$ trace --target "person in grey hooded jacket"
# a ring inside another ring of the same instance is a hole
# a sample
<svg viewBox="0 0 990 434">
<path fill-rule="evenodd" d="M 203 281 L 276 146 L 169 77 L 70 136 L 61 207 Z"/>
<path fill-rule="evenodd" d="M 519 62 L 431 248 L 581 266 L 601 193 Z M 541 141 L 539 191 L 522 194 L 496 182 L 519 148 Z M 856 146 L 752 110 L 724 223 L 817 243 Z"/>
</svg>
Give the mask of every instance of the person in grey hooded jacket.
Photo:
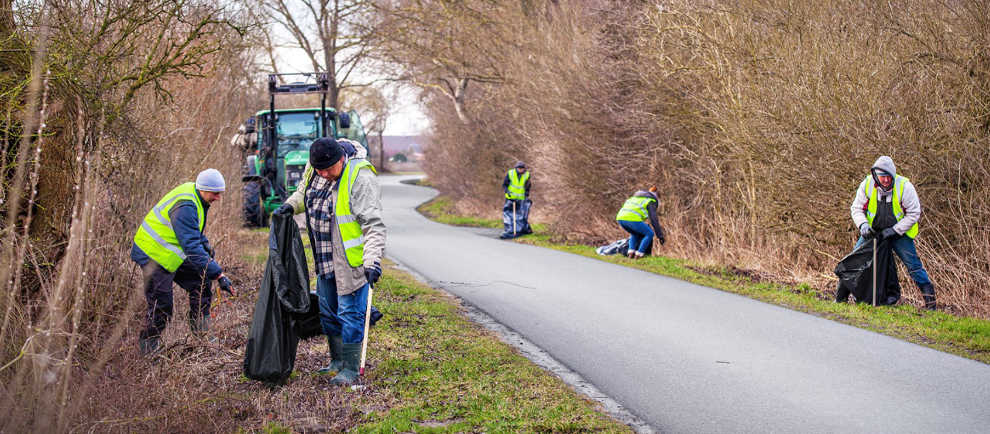
<svg viewBox="0 0 990 434">
<path fill-rule="evenodd" d="M 919 230 L 919 221 L 922 209 L 916 189 L 907 177 L 898 175 L 893 160 L 888 156 L 882 156 L 877 159 L 870 172 L 857 188 L 856 195 L 850 209 L 853 222 L 859 229 L 861 234 L 855 246 L 857 248 L 867 241 L 867 237 L 877 237 L 881 239 L 894 239 L 893 250 L 907 268 L 912 278 L 921 291 L 927 309 L 935 309 L 935 290 L 917 252 L 914 240 Z M 848 294 L 839 291 L 836 301 L 843 302 L 848 298 Z"/>
</svg>

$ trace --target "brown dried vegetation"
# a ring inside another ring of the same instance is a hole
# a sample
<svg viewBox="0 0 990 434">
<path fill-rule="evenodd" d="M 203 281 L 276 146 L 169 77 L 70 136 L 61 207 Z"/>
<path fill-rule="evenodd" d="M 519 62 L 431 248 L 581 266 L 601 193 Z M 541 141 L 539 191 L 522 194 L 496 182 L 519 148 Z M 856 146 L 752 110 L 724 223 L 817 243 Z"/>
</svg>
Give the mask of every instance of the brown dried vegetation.
<svg viewBox="0 0 990 434">
<path fill-rule="evenodd" d="M 245 27 L 236 13 L 207 1 L 146 0 L 129 2 L 26 1 L 13 10 L 11 1 L 0 1 L 0 108 L 0 137 L 3 147 L 0 248 L 0 408 L 0 432 L 65 432 L 98 409 L 111 414 L 121 407 L 133 412 L 142 401 L 105 384 L 108 379 L 139 382 L 144 373 L 126 369 L 144 305 L 137 271 L 128 256 L 134 229 L 152 204 L 175 185 L 193 179 L 199 170 L 215 166 L 227 176 L 229 195 L 211 212 L 207 231 L 223 263 L 236 253 L 227 228 L 239 227 L 239 159 L 227 143 L 237 124 L 261 99 L 250 75 L 254 53 L 240 41 Z"/>
<path fill-rule="evenodd" d="M 575 2 L 502 2 L 498 14 L 485 14 L 487 27 L 513 30 L 494 32 L 481 52 L 501 59 L 502 82 L 473 84 L 461 109 L 455 108 L 446 96 L 428 91 L 423 94 L 434 125 L 426 169 L 433 184 L 459 201 L 461 211 L 493 215 L 499 209 L 501 177 L 516 159 L 525 160 L 533 172 L 536 207 L 558 237 L 599 243 L 624 235 L 612 219 L 621 202 L 634 191 L 656 184 L 662 192 L 662 222 L 670 231 L 661 253 L 713 264 L 727 264 L 771 274 L 784 281 L 806 280 L 823 292 L 833 291 L 831 270 L 856 240 L 848 209 L 856 188 L 878 155 L 892 155 L 900 172 L 917 185 L 924 209 L 917 246 L 945 306 L 952 311 L 983 318 L 990 317 L 990 208 L 983 199 L 990 189 L 990 4 L 975 0 L 936 3 L 910 0 L 883 3 L 827 1 L 622 1 L 590 0 Z M 904 274 L 907 300 L 920 305 L 920 296 Z M 457 2 L 492 8 L 489 1 Z M 453 27 L 470 33 L 478 26 L 462 25 Z M 471 121 L 465 124 L 460 109 L 467 110 Z"/>
</svg>

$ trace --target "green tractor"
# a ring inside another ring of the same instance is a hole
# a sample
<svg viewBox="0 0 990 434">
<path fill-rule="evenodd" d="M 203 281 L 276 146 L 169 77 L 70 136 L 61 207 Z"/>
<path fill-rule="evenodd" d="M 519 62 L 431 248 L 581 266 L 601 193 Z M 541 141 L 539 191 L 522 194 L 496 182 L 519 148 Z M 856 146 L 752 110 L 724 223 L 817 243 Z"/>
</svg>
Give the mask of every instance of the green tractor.
<svg viewBox="0 0 990 434">
<path fill-rule="evenodd" d="M 313 141 L 322 137 L 345 138 L 358 142 L 367 149 L 367 138 L 356 111 L 342 112 L 326 107 L 326 96 L 328 89 L 326 73 L 302 73 L 298 74 L 270 74 L 268 80 L 270 103 L 269 109 L 257 112 L 255 116 L 258 136 L 256 153 L 247 157 L 243 182 L 243 215 L 247 226 L 267 226 L 269 216 L 295 191 L 302 180 L 303 172 L 309 158 L 309 148 Z M 275 109 L 275 98 L 276 94 L 321 94 L 320 108 L 286 109 Z M 279 76 L 303 76 L 305 80 L 286 84 L 277 84 Z"/>
</svg>

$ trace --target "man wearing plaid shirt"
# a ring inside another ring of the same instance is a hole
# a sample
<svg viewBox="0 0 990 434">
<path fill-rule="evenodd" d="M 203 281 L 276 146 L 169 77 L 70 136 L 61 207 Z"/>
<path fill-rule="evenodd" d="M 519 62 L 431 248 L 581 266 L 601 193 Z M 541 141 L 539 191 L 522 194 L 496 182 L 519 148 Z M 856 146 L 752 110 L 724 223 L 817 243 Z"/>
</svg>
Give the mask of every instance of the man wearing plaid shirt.
<svg viewBox="0 0 990 434">
<path fill-rule="evenodd" d="M 328 366 L 319 371 L 324 373 L 337 372 L 331 384 L 353 384 L 357 378 L 361 344 L 364 338 L 364 321 L 369 287 L 381 277 L 380 261 L 384 252 L 386 229 L 382 219 L 380 191 L 374 172 L 369 162 L 358 155 L 349 158 L 343 147 L 333 138 L 322 138 L 313 142 L 310 149 L 310 158 L 298 190 L 275 212 L 284 215 L 306 212 L 306 221 L 315 260 L 321 323 L 328 338 L 331 360 Z M 373 309 L 372 320 L 382 315 Z"/>
</svg>

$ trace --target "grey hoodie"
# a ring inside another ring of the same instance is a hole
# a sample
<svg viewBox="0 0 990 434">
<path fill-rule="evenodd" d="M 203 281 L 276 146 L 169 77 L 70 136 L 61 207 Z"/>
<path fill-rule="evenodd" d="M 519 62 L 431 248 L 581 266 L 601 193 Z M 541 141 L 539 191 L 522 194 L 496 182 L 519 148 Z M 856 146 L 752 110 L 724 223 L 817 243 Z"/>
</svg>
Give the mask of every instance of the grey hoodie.
<svg viewBox="0 0 990 434">
<path fill-rule="evenodd" d="M 896 179 L 896 167 L 891 157 L 887 156 L 881 156 L 876 161 L 867 177 L 862 181 L 856 191 L 856 195 L 850 209 L 853 221 L 857 228 L 868 221 L 865 213 L 869 199 L 868 188 L 874 184 L 872 173 L 873 169 L 879 169 L 888 173 Z M 906 215 L 892 227 L 898 234 L 903 235 L 920 219 L 922 209 L 918 195 L 911 181 L 906 181 L 901 196 L 901 207 Z M 889 191 L 884 191 L 881 187 L 877 202 L 889 202 L 893 195 L 893 188 Z"/>
</svg>

